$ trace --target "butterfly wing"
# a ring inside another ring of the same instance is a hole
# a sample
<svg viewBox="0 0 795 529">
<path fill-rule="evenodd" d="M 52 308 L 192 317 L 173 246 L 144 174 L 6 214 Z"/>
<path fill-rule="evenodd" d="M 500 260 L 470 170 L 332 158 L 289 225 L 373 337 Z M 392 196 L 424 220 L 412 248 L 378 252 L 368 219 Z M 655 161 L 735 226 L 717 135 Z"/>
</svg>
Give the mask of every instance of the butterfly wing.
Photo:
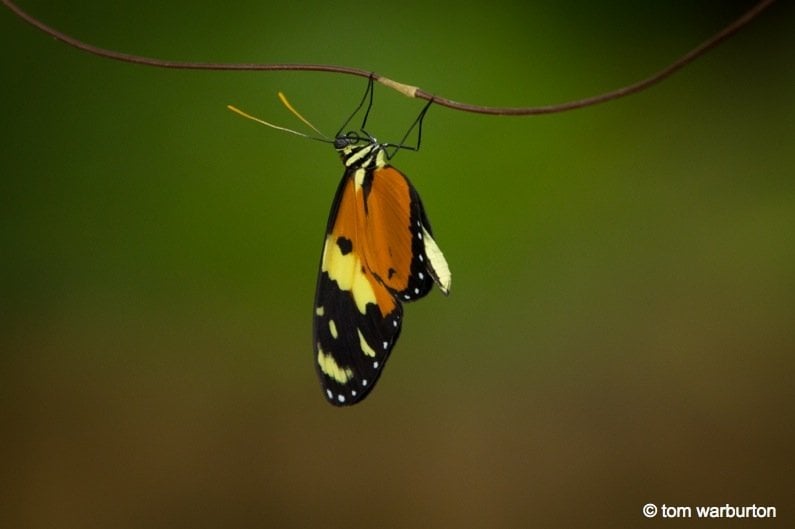
<svg viewBox="0 0 795 529">
<path fill-rule="evenodd" d="M 366 245 L 364 249 L 368 268 L 400 301 L 412 301 L 426 296 L 435 282 L 446 295 L 449 291 L 450 273 L 447 264 L 433 239 L 431 228 L 419 195 L 406 176 L 392 166 L 387 165 L 373 170 L 370 181 L 365 180 L 364 185 L 366 199 L 365 232 Z"/>
<path fill-rule="evenodd" d="M 316 366 L 327 400 L 336 405 L 350 405 L 362 400 L 374 386 L 400 333 L 402 318 L 401 300 L 410 301 L 426 295 L 436 281 L 445 293 L 449 290 L 450 277 L 446 262 L 434 241 L 419 196 L 404 175 L 389 165 L 370 169 L 352 168 L 347 169 L 333 203 L 322 254 L 315 302 L 314 343 Z"/>
<path fill-rule="evenodd" d="M 327 399 L 334 405 L 349 405 L 361 400 L 369 393 L 379 376 L 391 349 L 400 332 L 402 308 L 385 286 L 377 280 L 367 268 L 364 250 L 366 243 L 363 224 L 363 195 L 358 191 L 353 169 L 348 169 L 338 189 L 333 205 L 323 249 L 316 293 L 314 324 L 314 343 L 316 366 Z"/>
</svg>

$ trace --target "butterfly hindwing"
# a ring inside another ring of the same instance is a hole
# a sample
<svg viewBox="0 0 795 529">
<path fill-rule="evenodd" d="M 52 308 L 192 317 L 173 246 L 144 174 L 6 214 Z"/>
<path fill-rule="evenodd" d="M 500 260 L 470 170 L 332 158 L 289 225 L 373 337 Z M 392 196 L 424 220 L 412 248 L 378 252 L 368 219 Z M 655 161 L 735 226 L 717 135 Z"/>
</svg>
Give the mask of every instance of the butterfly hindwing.
<svg viewBox="0 0 795 529">
<path fill-rule="evenodd" d="M 419 196 L 406 177 L 394 167 L 387 165 L 373 170 L 364 185 L 366 192 L 365 235 L 366 239 L 365 254 L 369 269 L 389 290 L 399 301 L 412 301 L 427 295 L 434 283 L 434 279 L 428 272 L 423 238 L 424 232 L 430 230 Z"/>
</svg>

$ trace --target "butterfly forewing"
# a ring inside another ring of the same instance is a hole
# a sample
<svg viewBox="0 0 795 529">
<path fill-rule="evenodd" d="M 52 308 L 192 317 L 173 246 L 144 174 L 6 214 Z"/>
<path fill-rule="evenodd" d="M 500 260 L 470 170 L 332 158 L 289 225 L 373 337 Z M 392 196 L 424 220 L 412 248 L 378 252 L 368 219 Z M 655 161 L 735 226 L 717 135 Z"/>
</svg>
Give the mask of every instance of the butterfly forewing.
<svg viewBox="0 0 795 529">
<path fill-rule="evenodd" d="M 367 395 L 377 379 L 400 331 L 402 308 L 389 291 L 368 268 L 366 258 L 364 228 L 364 199 L 361 186 L 357 185 L 355 175 L 356 169 L 349 168 L 343 178 L 335 198 L 322 254 L 315 303 L 314 334 L 316 365 L 326 396 L 331 403 L 338 405 L 353 404 Z"/>
</svg>

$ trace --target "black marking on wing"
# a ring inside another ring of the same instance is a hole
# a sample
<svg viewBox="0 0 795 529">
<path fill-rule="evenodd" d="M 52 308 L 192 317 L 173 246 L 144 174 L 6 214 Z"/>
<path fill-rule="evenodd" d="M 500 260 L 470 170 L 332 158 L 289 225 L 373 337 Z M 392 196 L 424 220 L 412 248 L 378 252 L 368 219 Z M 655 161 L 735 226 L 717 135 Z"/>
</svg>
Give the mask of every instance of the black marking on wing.
<svg viewBox="0 0 795 529">
<path fill-rule="evenodd" d="M 382 315 L 377 304 L 367 304 L 365 315 L 359 311 L 351 293 L 340 289 L 325 271 L 319 277 L 316 307 L 323 307 L 322 314 L 314 313 L 315 363 L 324 394 L 330 403 L 339 406 L 354 404 L 367 396 L 377 382 L 401 330 L 402 308 L 398 302 L 390 314 Z M 323 372 L 317 360 L 318 351 L 332 357 L 341 370 L 350 370 L 351 378 L 343 383 Z M 367 345 L 372 351 L 372 356 L 363 351 L 359 336 L 360 331 Z M 336 339 L 332 333 L 330 325 L 333 320 L 336 330 Z"/>
<path fill-rule="evenodd" d="M 352 241 L 344 236 L 338 237 L 336 242 L 341 251 L 342 255 L 346 255 L 352 251 Z"/>
<path fill-rule="evenodd" d="M 425 296 L 429 293 L 437 279 L 432 269 L 428 258 L 425 252 L 425 244 L 423 240 L 423 228 L 430 234 L 432 234 L 430 223 L 426 215 L 420 196 L 405 176 L 409 186 L 411 201 L 411 211 L 408 229 L 412 232 L 412 251 L 411 270 L 407 289 L 394 293 L 399 301 L 415 301 Z"/>
</svg>

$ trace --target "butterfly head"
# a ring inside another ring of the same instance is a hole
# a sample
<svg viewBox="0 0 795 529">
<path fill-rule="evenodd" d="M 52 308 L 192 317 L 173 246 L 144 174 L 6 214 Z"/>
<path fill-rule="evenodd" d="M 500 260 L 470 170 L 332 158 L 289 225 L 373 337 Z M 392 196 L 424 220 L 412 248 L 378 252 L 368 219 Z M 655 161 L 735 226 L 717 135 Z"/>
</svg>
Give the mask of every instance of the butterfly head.
<svg viewBox="0 0 795 529">
<path fill-rule="evenodd" d="M 348 151 L 355 150 L 364 146 L 378 143 L 376 139 L 366 133 L 364 136 L 357 132 L 352 130 L 345 133 L 340 133 L 334 140 L 334 146 L 337 151 L 341 153 Z"/>
<path fill-rule="evenodd" d="M 345 166 L 350 167 L 354 166 L 366 168 L 372 166 L 379 166 L 384 164 L 384 145 L 380 144 L 376 139 L 365 132 L 363 135 L 355 131 L 350 131 L 344 134 L 339 134 L 334 141 L 334 146 L 342 159 Z"/>
</svg>

